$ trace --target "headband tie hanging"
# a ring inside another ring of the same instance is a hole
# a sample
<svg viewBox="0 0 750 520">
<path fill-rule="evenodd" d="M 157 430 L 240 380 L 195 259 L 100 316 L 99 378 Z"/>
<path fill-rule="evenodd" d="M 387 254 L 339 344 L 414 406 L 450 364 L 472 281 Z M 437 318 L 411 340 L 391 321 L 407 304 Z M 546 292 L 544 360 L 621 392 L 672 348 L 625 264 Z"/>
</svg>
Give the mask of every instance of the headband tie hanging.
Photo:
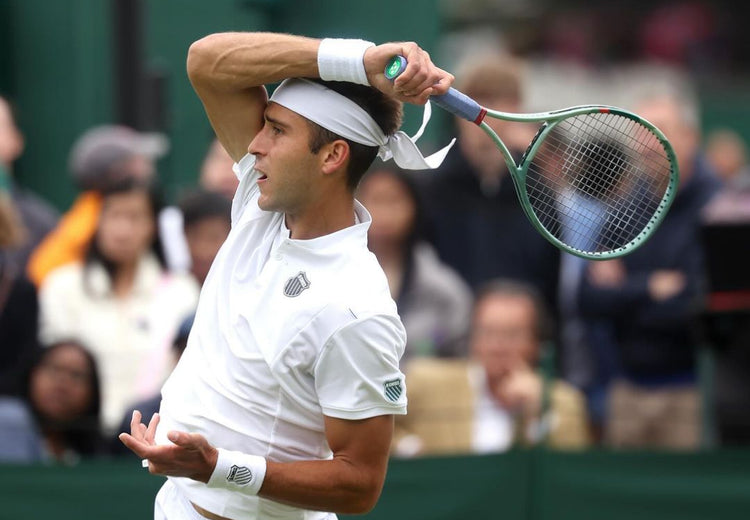
<svg viewBox="0 0 750 520">
<path fill-rule="evenodd" d="M 397 165 L 406 169 L 434 169 L 440 165 L 455 142 L 455 138 L 445 147 L 425 158 L 415 143 L 421 136 L 431 117 L 431 106 L 428 100 L 424 108 L 422 124 L 414 137 L 409 137 L 404 131 L 399 131 L 387 137 L 369 114 L 357 104 L 344 96 L 318 83 L 300 78 L 291 78 L 283 81 L 275 90 L 270 100 L 300 115 L 342 137 L 361 144 L 379 148 L 378 157 L 385 161 L 393 158 Z"/>
</svg>

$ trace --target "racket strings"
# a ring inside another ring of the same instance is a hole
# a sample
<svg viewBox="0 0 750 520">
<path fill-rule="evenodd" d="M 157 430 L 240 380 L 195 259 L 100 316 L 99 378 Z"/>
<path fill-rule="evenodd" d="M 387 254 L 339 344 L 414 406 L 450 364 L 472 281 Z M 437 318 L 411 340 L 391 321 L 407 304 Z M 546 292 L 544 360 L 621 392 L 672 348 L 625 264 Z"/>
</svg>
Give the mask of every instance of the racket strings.
<svg viewBox="0 0 750 520">
<path fill-rule="evenodd" d="M 526 190 L 532 209 L 543 226 L 556 238 L 571 248 L 588 253 L 607 253 L 626 246 L 646 230 L 660 210 L 670 180 L 671 166 L 667 152 L 658 137 L 647 127 L 637 121 L 621 115 L 598 112 L 568 117 L 547 130 L 528 166 L 526 177 Z"/>
</svg>

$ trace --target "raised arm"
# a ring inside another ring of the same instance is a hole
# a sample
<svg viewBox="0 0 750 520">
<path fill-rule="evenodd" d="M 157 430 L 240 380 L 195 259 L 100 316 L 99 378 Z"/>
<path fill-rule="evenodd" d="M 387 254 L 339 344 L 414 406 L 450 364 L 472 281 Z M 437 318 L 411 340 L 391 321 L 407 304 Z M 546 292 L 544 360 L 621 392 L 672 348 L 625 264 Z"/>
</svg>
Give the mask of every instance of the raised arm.
<svg viewBox="0 0 750 520">
<path fill-rule="evenodd" d="M 208 117 L 221 143 L 236 162 L 247 153 L 247 147 L 262 126 L 267 97 L 264 85 L 290 77 L 314 77 L 318 76 L 317 61 L 318 40 L 296 36 L 267 33 L 220 33 L 207 36 L 193 43 L 188 52 L 187 71 L 192 85 L 204 105 Z"/>
<path fill-rule="evenodd" d="M 248 145 L 262 126 L 267 97 L 264 85 L 292 77 L 320 78 L 318 66 L 318 52 L 321 40 L 293 35 L 269 33 L 217 33 L 205 37 L 193 43 L 188 51 L 187 70 L 191 83 L 203 103 L 209 119 L 221 143 L 236 162 L 246 154 Z M 424 104 L 430 95 L 445 93 L 453 80 L 453 76 L 435 66 L 427 53 L 414 43 L 388 43 L 368 48 L 363 57 L 363 62 L 369 83 L 380 90 L 404 102 Z M 395 82 L 388 81 L 383 73 L 387 61 L 396 54 L 406 56 L 409 66 Z"/>
</svg>

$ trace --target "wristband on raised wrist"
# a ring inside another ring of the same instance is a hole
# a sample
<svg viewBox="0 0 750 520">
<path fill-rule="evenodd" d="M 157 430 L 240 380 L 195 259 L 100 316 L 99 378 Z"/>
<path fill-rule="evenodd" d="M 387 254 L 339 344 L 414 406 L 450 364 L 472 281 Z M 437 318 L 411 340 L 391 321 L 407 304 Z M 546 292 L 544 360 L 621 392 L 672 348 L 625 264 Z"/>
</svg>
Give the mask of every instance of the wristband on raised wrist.
<svg viewBox="0 0 750 520">
<path fill-rule="evenodd" d="M 358 39 L 345 39 L 327 38 L 322 40 L 319 47 L 317 59 L 320 79 L 334 81 L 345 81 L 365 85 L 369 85 L 363 59 L 366 50 L 376 44 L 372 42 Z"/>
<path fill-rule="evenodd" d="M 267 464 L 265 458 L 258 456 L 245 454 L 240 452 L 227 450 L 219 448 L 217 462 L 213 472 L 206 485 L 211 488 L 219 488 L 240 491 L 249 495 L 257 495 L 263 483 L 265 477 Z"/>
</svg>

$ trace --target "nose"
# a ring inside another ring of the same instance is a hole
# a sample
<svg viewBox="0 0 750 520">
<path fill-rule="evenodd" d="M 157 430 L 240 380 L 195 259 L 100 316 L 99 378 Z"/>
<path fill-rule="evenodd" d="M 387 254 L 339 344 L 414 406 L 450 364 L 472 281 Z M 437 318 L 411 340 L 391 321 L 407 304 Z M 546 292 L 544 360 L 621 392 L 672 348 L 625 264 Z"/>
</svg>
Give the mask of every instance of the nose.
<svg viewBox="0 0 750 520">
<path fill-rule="evenodd" d="M 262 154 L 264 137 L 263 139 L 264 130 L 262 129 L 259 133 L 255 135 L 255 136 L 250 143 L 247 150 L 249 154 L 256 155 Z"/>
</svg>

